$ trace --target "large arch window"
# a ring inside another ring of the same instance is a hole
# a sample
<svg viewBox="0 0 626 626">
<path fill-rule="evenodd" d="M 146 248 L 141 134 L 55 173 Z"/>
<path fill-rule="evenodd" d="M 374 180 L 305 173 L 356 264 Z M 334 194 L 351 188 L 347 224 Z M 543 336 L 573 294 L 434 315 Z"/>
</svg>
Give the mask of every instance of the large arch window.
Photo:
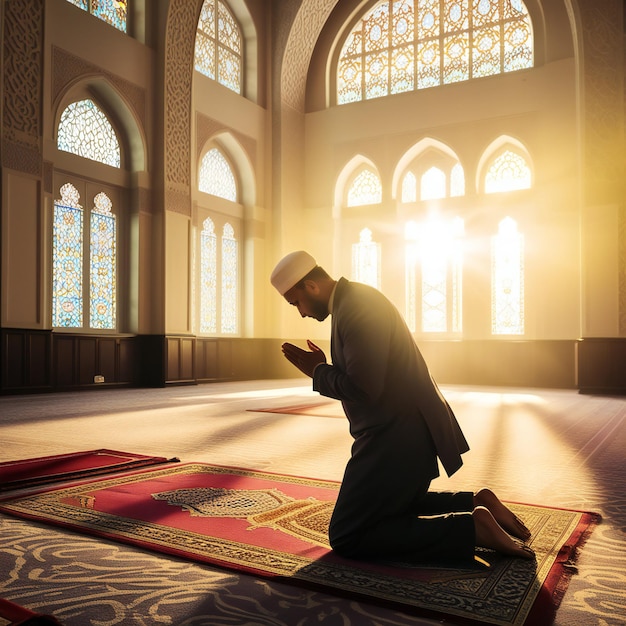
<svg viewBox="0 0 626 626">
<path fill-rule="evenodd" d="M 103 163 L 119 169 L 121 162 L 120 146 L 115 132 L 107 117 L 92 100 L 87 99 L 74 102 L 67 106 L 61 115 L 57 131 L 57 146 L 59 150 L 69 152 L 85 158 Z"/>
<path fill-rule="evenodd" d="M 382 186 L 377 173 L 368 167 L 365 167 L 354 177 L 347 193 L 347 207 L 361 206 L 371 204 L 379 204 L 382 199 Z"/>
<path fill-rule="evenodd" d="M 79 329 L 115 330 L 117 325 L 117 226 L 110 192 L 89 193 L 91 205 L 86 211 L 80 203 L 81 194 L 73 184 L 68 182 L 59 187 L 60 196 L 54 203 L 52 253 L 52 324 L 53 328 Z"/>
<path fill-rule="evenodd" d="M 225 3 L 220 0 L 205 0 L 202 6 L 197 28 L 195 44 L 195 69 L 202 74 L 214 80 L 238 94 L 242 94 L 243 76 L 243 40 L 240 26 Z"/>
<path fill-rule="evenodd" d="M 107 23 L 124 32 L 127 32 L 127 22 L 128 0 L 68 0 L 69 2 L 90 13 Z"/>
<path fill-rule="evenodd" d="M 199 190 L 206 193 L 220 197 L 233 202 L 237 202 L 237 187 L 235 177 L 231 167 L 227 160 L 218 148 L 211 148 L 204 156 L 201 162 L 199 174 Z"/>
<path fill-rule="evenodd" d="M 494 193 L 511 191 L 530 188 L 532 183 L 531 174 L 531 170 L 527 163 L 525 158 L 516 152 L 506 149 L 493 159 L 489 168 L 485 176 L 485 193 Z"/>
<path fill-rule="evenodd" d="M 456 197 L 465 195 L 465 177 L 463 167 L 454 156 L 442 152 L 438 150 L 429 150 L 413 160 L 402 177 L 400 192 L 401 203 L 408 204 L 423 201 L 435 200 L 450 197 Z"/>
<path fill-rule="evenodd" d="M 336 70 L 337 104 L 343 104 L 533 67 L 532 26 L 528 12 L 522 0 L 385 0 L 378 3 L 359 20 L 345 40 L 338 59 Z"/>
</svg>

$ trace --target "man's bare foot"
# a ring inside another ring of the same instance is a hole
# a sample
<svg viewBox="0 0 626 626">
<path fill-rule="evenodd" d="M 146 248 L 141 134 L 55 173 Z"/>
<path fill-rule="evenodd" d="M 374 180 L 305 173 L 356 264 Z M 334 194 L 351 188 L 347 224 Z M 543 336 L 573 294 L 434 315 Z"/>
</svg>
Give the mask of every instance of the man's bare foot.
<svg viewBox="0 0 626 626">
<path fill-rule="evenodd" d="M 476 546 L 489 548 L 508 555 L 531 559 L 535 557 L 534 553 L 531 548 L 512 538 L 507 533 L 498 523 L 490 511 L 486 508 L 482 506 L 478 506 L 474 510 L 472 514 L 474 521 L 476 537 Z"/>
<path fill-rule="evenodd" d="M 486 508 L 490 511 L 497 522 L 506 532 L 526 542 L 532 534 L 522 521 L 505 505 L 498 498 L 490 489 L 482 489 L 474 495 L 474 506 L 482 506 Z"/>
</svg>

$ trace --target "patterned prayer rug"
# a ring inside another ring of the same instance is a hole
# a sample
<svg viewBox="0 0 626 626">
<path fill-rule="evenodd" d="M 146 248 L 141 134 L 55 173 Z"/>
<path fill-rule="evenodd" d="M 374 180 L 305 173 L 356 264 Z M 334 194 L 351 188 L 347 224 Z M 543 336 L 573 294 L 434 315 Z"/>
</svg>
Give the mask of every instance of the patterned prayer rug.
<svg viewBox="0 0 626 626">
<path fill-rule="evenodd" d="M 136 468 L 178 460 L 136 454 L 105 449 L 99 449 L 90 451 L 69 453 L 51 456 L 4 462 L 0 463 L 0 492 L 26 488 L 48 483 L 80 479 L 109 472 L 121 472 Z"/>
<path fill-rule="evenodd" d="M 144 469 L 122 476 L 109 477 L 46 490 L 0 503 L 0 511 L 21 517 L 48 523 L 240 571 L 377 602 L 417 614 L 441 619 L 454 617 L 454 623 L 512 626 L 549 624 L 565 589 L 569 561 L 596 519 L 589 513 L 520 504 L 509 505 L 530 527 L 537 561 L 507 558 L 485 549 L 479 555 L 491 565 L 488 569 L 459 568 L 391 563 L 365 563 L 340 558 L 328 547 L 326 531 L 339 485 L 335 482 L 209 465 L 189 463 L 163 468 Z"/>
</svg>

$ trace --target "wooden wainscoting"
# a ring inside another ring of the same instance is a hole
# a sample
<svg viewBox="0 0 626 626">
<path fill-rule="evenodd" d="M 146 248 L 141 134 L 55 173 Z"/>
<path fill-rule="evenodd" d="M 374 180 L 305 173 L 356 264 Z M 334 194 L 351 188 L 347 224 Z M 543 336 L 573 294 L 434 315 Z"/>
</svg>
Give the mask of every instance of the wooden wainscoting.
<svg viewBox="0 0 626 626">
<path fill-rule="evenodd" d="M 577 387 L 581 393 L 620 394 L 626 394 L 626 338 L 584 338 L 578 343 L 576 354 Z"/>
</svg>

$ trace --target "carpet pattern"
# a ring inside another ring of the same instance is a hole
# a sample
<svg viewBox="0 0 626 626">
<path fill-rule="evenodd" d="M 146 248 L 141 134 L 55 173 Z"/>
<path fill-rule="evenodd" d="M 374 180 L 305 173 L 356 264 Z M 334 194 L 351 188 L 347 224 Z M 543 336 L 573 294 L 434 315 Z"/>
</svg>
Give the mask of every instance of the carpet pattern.
<svg viewBox="0 0 626 626">
<path fill-rule="evenodd" d="M 58 488 L 3 503 L 0 510 L 30 519 L 49 522 L 145 547 L 262 576 L 268 576 L 352 596 L 373 599 L 427 615 L 451 615 L 483 623 L 518 626 L 524 624 L 532 611 L 532 624 L 550 623 L 559 595 L 552 597 L 564 572 L 562 566 L 592 519 L 580 512 L 511 503 L 511 507 L 533 531 L 532 545 L 537 555 L 537 562 L 501 557 L 490 551 L 480 553 L 492 566 L 487 570 L 362 563 L 342 559 L 330 551 L 325 537 L 338 485 L 333 482 L 198 464 L 185 464 L 174 467 L 139 471 L 129 475 Z"/>
</svg>

